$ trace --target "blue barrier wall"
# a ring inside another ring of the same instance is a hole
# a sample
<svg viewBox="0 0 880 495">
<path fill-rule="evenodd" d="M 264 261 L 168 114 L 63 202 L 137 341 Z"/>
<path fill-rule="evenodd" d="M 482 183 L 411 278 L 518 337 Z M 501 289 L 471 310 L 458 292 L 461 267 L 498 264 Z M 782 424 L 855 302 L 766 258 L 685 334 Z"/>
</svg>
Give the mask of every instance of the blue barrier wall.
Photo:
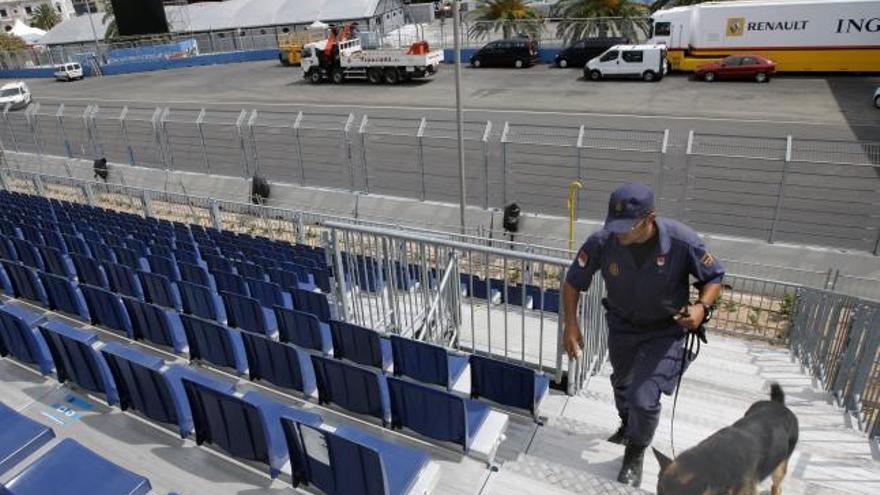
<svg viewBox="0 0 880 495">
<path fill-rule="evenodd" d="M 555 56 L 560 52 L 561 48 L 542 48 L 538 50 L 538 55 L 541 63 L 550 63 L 554 62 Z M 479 49 L 471 48 L 461 49 L 462 64 L 468 64 L 470 57 Z M 444 63 L 454 63 L 454 51 L 451 49 L 444 49 Z"/>
</svg>

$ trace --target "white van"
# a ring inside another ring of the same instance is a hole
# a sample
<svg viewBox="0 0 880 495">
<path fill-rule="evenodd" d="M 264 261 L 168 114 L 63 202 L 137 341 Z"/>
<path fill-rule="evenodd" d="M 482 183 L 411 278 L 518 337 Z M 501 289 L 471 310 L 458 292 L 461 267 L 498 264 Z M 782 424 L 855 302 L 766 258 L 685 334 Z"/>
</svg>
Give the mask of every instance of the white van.
<svg viewBox="0 0 880 495">
<path fill-rule="evenodd" d="M 31 103 L 32 97 L 27 84 L 21 81 L 6 84 L 0 87 L 0 113 L 8 105 L 10 110 L 15 110 L 25 108 Z"/>
<path fill-rule="evenodd" d="M 584 78 L 595 81 L 607 77 L 620 77 L 639 78 L 649 82 L 661 80 L 668 71 L 666 56 L 666 47 L 662 45 L 617 45 L 612 47 L 599 56 L 588 61 L 584 69 Z"/>
<path fill-rule="evenodd" d="M 54 75 L 57 81 L 71 81 L 81 79 L 83 79 L 83 70 L 80 64 L 75 62 L 71 62 L 57 66 L 55 69 Z"/>
</svg>

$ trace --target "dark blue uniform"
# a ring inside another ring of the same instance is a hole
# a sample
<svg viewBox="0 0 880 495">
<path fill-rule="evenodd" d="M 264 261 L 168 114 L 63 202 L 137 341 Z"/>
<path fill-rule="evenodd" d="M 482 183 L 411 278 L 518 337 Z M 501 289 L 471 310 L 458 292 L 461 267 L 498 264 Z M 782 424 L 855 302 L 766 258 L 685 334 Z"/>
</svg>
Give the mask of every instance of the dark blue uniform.
<svg viewBox="0 0 880 495">
<path fill-rule="evenodd" d="M 604 229 L 590 236 L 581 248 L 567 273 L 566 282 L 582 291 L 587 290 L 595 271 L 601 271 L 607 287 L 606 314 L 609 330 L 609 354 L 613 371 L 611 379 L 614 388 L 616 405 L 630 442 L 642 446 L 650 444 L 659 420 L 661 392 L 670 395 L 674 390 L 681 367 L 685 329 L 672 318 L 678 311 L 689 304 L 689 277 L 693 276 L 701 284 L 720 283 L 725 273 L 721 263 L 705 249 L 703 242 L 693 230 L 680 222 L 657 217 L 657 246 L 641 267 L 637 266 L 629 248 L 620 244 L 614 234 Z"/>
</svg>

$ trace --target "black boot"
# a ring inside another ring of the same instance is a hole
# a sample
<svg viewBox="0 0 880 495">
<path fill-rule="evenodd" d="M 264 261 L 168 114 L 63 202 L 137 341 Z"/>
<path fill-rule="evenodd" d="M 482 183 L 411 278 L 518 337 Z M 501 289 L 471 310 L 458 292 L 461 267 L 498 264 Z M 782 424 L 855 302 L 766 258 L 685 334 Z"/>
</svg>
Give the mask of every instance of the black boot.
<svg viewBox="0 0 880 495">
<path fill-rule="evenodd" d="M 626 423 L 622 422 L 620 426 L 614 434 L 607 439 L 608 442 L 620 445 L 627 445 L 626 427 Z"/>
<path fill-rule="evenodd" d="M 618 482 L 638 488 L 641 483 L 645 446 L 627 444 L 621 469 L 618 476 Z"/>
</svg>

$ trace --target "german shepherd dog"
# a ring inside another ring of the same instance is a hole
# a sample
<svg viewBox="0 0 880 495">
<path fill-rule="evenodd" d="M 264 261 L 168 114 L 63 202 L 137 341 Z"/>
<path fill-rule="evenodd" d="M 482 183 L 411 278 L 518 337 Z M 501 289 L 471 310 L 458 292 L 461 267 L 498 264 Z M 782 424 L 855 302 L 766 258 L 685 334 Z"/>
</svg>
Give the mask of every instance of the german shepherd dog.
<svg viewBox="0 0 880 495">
<path fill-rule="evenodd" d="M 658 495 L 757 495 L 759 482 L 772 475 L 772 495 L 781 495 L 781 484 L 786 472 L 788 462 L 798 440 L 798 419 L 785 405 L 784 393 L 778 383 L 772 383 L 770 393 L 770 400 L 755 402 L 737 422 L 716 432 L 692 448 L 684 452 L 673 461 L 655 449 L 654 453 L 661 467 L 657 489 Z"/>
</svg>

